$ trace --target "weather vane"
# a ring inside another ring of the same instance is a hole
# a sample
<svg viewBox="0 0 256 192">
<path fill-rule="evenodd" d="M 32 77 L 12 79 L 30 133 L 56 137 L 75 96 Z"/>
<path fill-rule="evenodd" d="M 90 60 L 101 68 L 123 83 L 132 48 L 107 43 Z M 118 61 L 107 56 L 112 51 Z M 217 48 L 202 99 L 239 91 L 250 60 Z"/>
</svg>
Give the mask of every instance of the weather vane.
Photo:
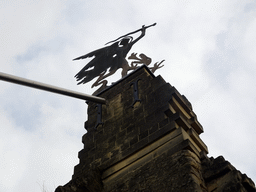
<svg viewBox="0 0 256 192">
<path fill-rule="evenodd" d="M 78 72 L 75 76 L 79 84 L 84 84 L 92 80 L 96 77 L 98 77 L 96 81 L 93 83 L 92 88 L 101 84 L 103 85 L 97 90 L 102 90 L 106 88 L 107 82 L 106 78 L 112 75 L 120 68 L 122 68 L 122 77 L 126 76 L 129 70 L 134 70 L 138 68 L 138 64 L 144 64 L 148 66 L 151 62 L 151 58 L 148 57 L 144 54 L 140 54 L 138 58 L 137 53 L 133 53 L 127 58 L 133 60 L 129 66 L 127 59 L 125 59 L 132 46 L 143 37 L 145 36 L 145 32 L 147 28 L 151 27 L 156 25 L 156 23 L 148 26 L 143 25 L 141 29 L 131 32 L 116 39 L 105 44 L 106 45 L 112 42 L 112 44 L 103 48 L 96 50 L 72 60 L 78 60 L 87 58 L 95 56 L 94 58 Z M 153 73 L 158 69 L 162 67 L 161 64 L 164 60 L 159 63 L 155 63 L 153 67 L 149 67 Z M 139 37 L 133 40 L 134 39 L 130 35 L 142 31 Z"/>
</svg>

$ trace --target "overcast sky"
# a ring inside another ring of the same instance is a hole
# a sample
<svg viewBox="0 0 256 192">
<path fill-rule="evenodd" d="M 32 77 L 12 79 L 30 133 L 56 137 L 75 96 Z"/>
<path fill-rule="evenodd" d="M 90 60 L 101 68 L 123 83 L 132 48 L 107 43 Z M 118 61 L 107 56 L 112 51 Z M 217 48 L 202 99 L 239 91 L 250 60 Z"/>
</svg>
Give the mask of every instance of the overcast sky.
<svg viewBox="0 0 256 192">
<path fill-rule="evenodd" d="M 256 170 L 255 166 L 256 152 L 256 113 L 256 2 L 247 0 L 214 0 L 210 1 L 168 0 L 155 1 L 121 0 L 117 1 L 105 0 L 84 1 L 38 0 L 0 0 L 0 71 L 22 77 L 85 93 L 92 94 L 91 83 L 77 86 L 74 75 L 88 62 L 84 60 L 72 61 L 72 59 L 104 46 L 104 44 L 122 35 L 140 28 L 143 25 L 149 25 L 156 22 L 157 26 L 147 29 L 145 37 L 135 44 L 130 52 L 144 53 L 155 62 L 165 59 L 165 66 L 157 71 L 156 75 L 160 75 L 172 85 L 192 103 L 193 109 L 204 128 L 204 132 L 201 137 L 208 147 L 209 151 L 208 156 L 216 158 L 221 155 L 243 173 L 247 174 L 252 180 L 256 181 Z M 30 192 L 52 191 L 59 185 L 64 185 L 71 179 L 75 165 L 79 163 L 77 155 L 83 147 L 81 140 L 82 135 L 86 132 L 83 125 L 87 118 L 87 107 L 84 101 L 29 88 L 0 81 L 0 191 L 11 192 L 17 191 L 24 192 Z M 117 81 L 120 77 L 120 70 L 118 76 L 114 76 Z"/>
</svg>

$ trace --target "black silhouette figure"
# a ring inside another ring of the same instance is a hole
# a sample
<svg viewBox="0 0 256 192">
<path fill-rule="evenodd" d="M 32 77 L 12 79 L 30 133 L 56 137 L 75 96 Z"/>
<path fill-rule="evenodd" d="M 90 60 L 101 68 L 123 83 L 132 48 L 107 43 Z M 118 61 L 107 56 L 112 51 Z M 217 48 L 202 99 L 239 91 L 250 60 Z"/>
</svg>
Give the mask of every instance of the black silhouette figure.
<svg viewBox="0 0 256 192">
<path fill-rule="evenodd" d="M 109 46 L 99 49 L 77 58 L 72 60 L 78 60 L 87 58 L 95 56 L 90 62 L 75 75 L 75 78 L 79 81 L 78 84 L 86 83 L 90 81 L 96 77 L 99 76 L 95 83 L 91 87 L 98 86 L 99 84 L 103 84 L 103 86 L 106 86 L 107 82 L 105 78 L 113 74 L 120 68 L 122 68 L 122 78 L 126 75 L 129 70 L 132 70 L 129 65 L 126 59 L 125 59 L 128 53 L 134 44 L 144 36 L 145 36 L 145 32 L 146 28 L 156 25 L 155 23 L 149 26 L 145 26 L 143 25 L 141 29 L 135 31 L 122 36 L 113 41 L 109 42 L 110 43 L 115 42 Z M 130 35 L 138 32 L 141 31 L 141 35 L 134 40 Z"/>
</svg>

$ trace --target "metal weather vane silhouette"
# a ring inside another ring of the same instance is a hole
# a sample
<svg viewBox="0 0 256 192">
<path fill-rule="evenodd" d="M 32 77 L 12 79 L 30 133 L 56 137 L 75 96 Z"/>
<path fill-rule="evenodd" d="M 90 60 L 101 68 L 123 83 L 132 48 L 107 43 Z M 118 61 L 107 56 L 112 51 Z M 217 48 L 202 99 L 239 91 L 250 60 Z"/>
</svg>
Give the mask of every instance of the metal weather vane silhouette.
<svg viewBox="0 0 256 192">
<path fill-rule="evenodd" d="M 132 47 L 132 46 L 143 37 L 145 36 L 146 29 L 156 25 L 156 23 L 148 26 L 142 26 L 142 28 L 122 36 L 116 39 L 105 44 L 113 43 L 110 45 L 102 48 L 91 52 L 82 56 L 78 57 L 72 60 L 77 60 L 89 58 L 94 56 L 94 58 L 78 72 L 75 76 L 76 80 L 79 81 L 78 84 L 84 84 L 92 80 L 98 76 L 98 79 L 93 83 L 92 88 L 101 84 L 103 85 L 100 88 L 101 90 L 105 88 L 107 84 L 107 80 L 103 80 L 112 75 L 120 68 L 122 68 L 122 77 L 126 76 L 128 71 L 138 68 L 138 64 L 144 64 L 148 66 L 151 62 L 151 59 L 144 54 L 140 54 L 138 58 L 135 52 L 127 59 L 132 59 L 136 61 L 133 61 L 130 66 L 125 58 Z M 164 60 L 159 63 L 155 63 L 154 66 L 150 68 L 153 73 L 157 69 L 162 68 L 161 64 Z M 141 31 L 141 35 L 134 40 L 130 35 Z"/>
</svg>

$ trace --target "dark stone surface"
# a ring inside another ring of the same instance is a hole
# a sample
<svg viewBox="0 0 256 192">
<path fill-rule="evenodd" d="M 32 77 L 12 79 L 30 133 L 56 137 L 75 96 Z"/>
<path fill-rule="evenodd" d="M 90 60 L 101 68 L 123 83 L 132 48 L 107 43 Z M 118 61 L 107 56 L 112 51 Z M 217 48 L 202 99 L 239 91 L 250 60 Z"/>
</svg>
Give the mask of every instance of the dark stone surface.
<svg viewBox="0 0 256 192">
<path fill-rule="evenodd" d="M 98 192 L 103 190 L 103 184 L 101 180 L 101 174 L 98 168 L 91 168 L 87 170 L 87 172 L 80 176 L 72 180 L 64 186 L 60 186 L 56 188 L 55 192 Z"/>
<path fill-rule="evenodd" d="M 227 161 L 221 156 L 220 156 L 216 158 L 205 158 L 202 162 L 202 171 L 205 182 L 207 187 L 208 187 L 209 191 L 220 192 L 224 191 L 227 192 L 255 192 L 256 190 L 254 182 L 249 178 L 248 178 L 246 174 L 243 174 L 234 167 Z"/>
<path fill-rule="evenodd" d="M 88 119 L 85 123 L 85 127 L 87 132 L 82 139 L 84 147 L 78 154 L 80 162 L 75 166 L 72 180 L 65 185 L 57 187 L 56 192 L 87 192 L 104 191 L 106 192 L 133 191 L 212 191 L 216 192 L 221 191 L 255 191 L 254 183 L 245 175 L 236 170 L 229 162 L 225 161 L 223 157 L 219 157 L 215 159 L 207 157 L 207 147 L 203 145 L 199 146 L 200 141 L 199 134 L 203 133 L 203 128 L 198 121 L 190 103 L 185 96 L 183 96 L 172 86 L 164 81 L 161 76 L 155 77 L 145 65 L 97 95 L 106 99 L 108 104 L 102 106 L 102 120 L 104 124 L 99 126 L 95 129 L 97 118 L 96 104 L 88 101 Z M 131 157 L 136 159 L 138 153 L 146 151 L 164 137 L 165 139 L 170 137 L 174 135 L 171 141 L 157 152 L 150 153 L 150 155 L 144 154 L 135 161 L 132 162 L 127 160 Z M 134 99 L 132 83 L 138 79 L 142 79 L 138 82 L 139 95 L 138 96 L 141 101 L 132 106 Z M 110 179 L 115 172 L 108 173 L 111 175 L 103 176 L 106 172 L 113 169 L 120 172 L 114 179 Z M 117 170 L 115 165 L 125 166 Z M 192 132 L 194 141 L 191 138 Z M 179 132 L 174 132 L 178 130 L 182 130 Z"/>
<path fill-rule="evenodd" d="M 152 159 L 151 161 L 146 163 L 135 169 L 119 177 L 107 186 L 104 186 L 105 191 L 118 192 L 122 191 L 124 192 L 149 191 L 147 192 L 158 191 L 164 192 L 191 191 L 208 191 L 204 185 L 202 176 L 200 174 L 200 162 L 198 158 L 188 150 L 182 150 L 172 155 L 168 155 L 168 153 L 165 153 Z"/>
</svg>

